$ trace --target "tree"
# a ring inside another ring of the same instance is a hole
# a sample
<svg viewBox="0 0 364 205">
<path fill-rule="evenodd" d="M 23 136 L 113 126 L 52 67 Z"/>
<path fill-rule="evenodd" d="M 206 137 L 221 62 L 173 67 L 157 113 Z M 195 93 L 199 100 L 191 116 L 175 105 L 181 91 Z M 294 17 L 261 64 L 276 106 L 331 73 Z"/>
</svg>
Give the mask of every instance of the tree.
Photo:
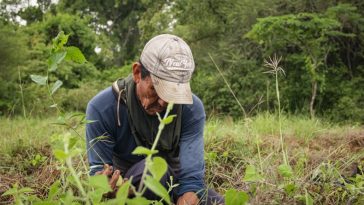
<svg viewBox="0 0 364 205">
<path fill-rule="evenodd" d="M 3 114 L 11 109 L 15 102 L 15 98 L 16 94 L 15 90 L 17 89 L 19 67 L 24 64 L 29 52 L 26 46 L 26 38 L 19 28 L 13 25 L 7 24 L 7 25 L 0 22 L 0 86 L 0 113 Z"/>
<path fill-rule="evenodd" d="M 331 40 L 332 38 L 342 36 L 351 36 L 351 34 L 346 34 L 340 31 L 341 25 L 337 20 L 320 14 L 308 13 L 300 13 L 295 15 L 288 15 L 269 17 L 258 19 L 258 23 L 255 24 L 250 32 L 246 34 L 247 37 L 254 40 L 263 46 L 267 56 L 275 52 L 278 52 L 288 54 L 289 50 L 300 55 L 305 62 L 305 68 L 310 77 L 311 83 L 311 94 L 309 108 L 311 117 L 314 117 L 315 111 L 314 106 L 317 95 L 318 85 L 320 82 L 322 88 L 325 81 L 325 69 L 327 66 L 327 58 L 329 54 L 338 48 L 337 44 Z"/>
<path fill-rule="evenodd" d="M 61 12 L 66 12 L 72 14 L 78 14 L 79 16 L 89 18 L 96 33 L 103 33 L 114 43 L 111 47 L 113 54 L 112 64 L 120 66 L 120 65 L 124 65 L 125 62 L 134 58 L 138 54 L 139 44 L 139 38 L 140 36 L 137 24 L 142 14 L 145 10 L 141 1 L 126 1 L 104 0 L 61 0 L 57 9 Z"/>
</svg>

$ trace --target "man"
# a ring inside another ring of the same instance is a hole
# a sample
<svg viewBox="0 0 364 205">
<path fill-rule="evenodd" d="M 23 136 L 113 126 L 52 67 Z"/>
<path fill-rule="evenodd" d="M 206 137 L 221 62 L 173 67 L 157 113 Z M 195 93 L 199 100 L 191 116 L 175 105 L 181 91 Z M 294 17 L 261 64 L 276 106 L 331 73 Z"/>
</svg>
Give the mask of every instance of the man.
<svg viewBox="0 0 364 205">
<path fill-rule="evenodd" d="M 198 204 L 200 199 L 210 204 L 215 203 L 223 203 L 223 199 L 212 190 L 205 191 L 204 179 L 203 133 L 205 118 L 203 105 L 199 98 L 192 94 L 189 83 L 190 79 L 195 67 L 192 53 L 188 45 L 179 37 L 167 34 L 163 34 L 152 38 L 145 46 L 139 60 L 132 65 L 132 75 L 124 79 L 118 80 L 110 87 L 102 91 L 89 102 L 87 109 L 87 119 L 95 122 L 86 125 L 86 132 L 88 152 L 88 157 L 90 165 L 90 174 L 104 174 L 112 176 L 110 183 L 113 189 L 120 174 L 127 178 L 133 177 L 132 183 L 137 187 L 144 168 L 143 157 L 130 154 L 138 146 L 151 147 L 157 132 L 159 123 L 156 113 L 163 115 L 169 101 L 175 104 L 170 114 L 176 114 L 174 120 L 164 128 L 157 146 L 160 156 L 166 159 L 169 166 L 168 173 L 162 178 L 161 183 L 167 187 L 168 176 L 172 175 L 179 185 L 173 192 L 178 204 Z M 155 194 L 146 192 L 145 197 L 149 199 L 155 199 Z"/>
</svg>

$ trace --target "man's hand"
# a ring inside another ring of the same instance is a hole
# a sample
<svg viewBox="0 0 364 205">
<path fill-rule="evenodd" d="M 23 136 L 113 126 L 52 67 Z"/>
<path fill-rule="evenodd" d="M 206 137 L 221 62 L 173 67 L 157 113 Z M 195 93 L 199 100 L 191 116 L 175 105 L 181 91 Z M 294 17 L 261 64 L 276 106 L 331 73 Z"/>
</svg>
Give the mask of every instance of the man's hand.
<svg viewBox="0 0 364 205">
<path fill-rule="evenodd" d="M 199 201 L 198 197 L 197 196 L 194 192 L 187 192 L 185 193 L 181 196 L 178 198 L 177 205 L 197 205 Z"/>
<path fill-rule="evenodd" d="M 109 180 L 109 184 L 112 190 L 112 191 L 109 192 L 104 194 L 103 196 L 106 198 L 115 198 L 119 187 L 118 188 L 117 183 L 120 177 L 120 170 L 115 170 L 113 173 L 113 167 L 107 164 L 105 164 L 104 167 L 105 168 L 101 171 L 96 172 L 95 175 L 105 175 L 107 176 Z"/>
</svg>

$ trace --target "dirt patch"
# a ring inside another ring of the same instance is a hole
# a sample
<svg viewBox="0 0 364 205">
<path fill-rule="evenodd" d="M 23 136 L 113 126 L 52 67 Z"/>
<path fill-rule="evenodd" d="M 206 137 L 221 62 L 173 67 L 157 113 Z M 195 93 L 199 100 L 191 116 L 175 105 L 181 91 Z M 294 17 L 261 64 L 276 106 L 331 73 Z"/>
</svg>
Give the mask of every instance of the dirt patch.
<svg viewBox="0 0 364 205">
<path fill-rule="evenodd" d="M 350 144 L 350 149 L 356 152 L 359 151 L 363 151 L 364 149 L 364 131 L 360 132 L 350 133 L 348 136 L 348 140 L 350 141 L 349 146 Z"/>
<path fill-rule="evenodd" d="M 353 172 L 359 163 L 363 164 L 364 148 L 364 130 L 348 130 L 343 133 L 332 133 L 328 132 L 310 139 L 302 138 L 291 135 L 284 135 L 284 144 L 287 151 L 290 162 L 291 165 L 295 166 L 301 160 L 303 160 L 308 171 L 314 169 L 324 162 L 334 162 L 339 164 L 339 170 L 346 176 Z M 273 153 L 278 157 L 281 151 L 280 138 L 278 135 L 268 135 L 263 137 L 260 145 L 262 155 Z M 271 161 L 271 165 L 275 161 L 279 163 L 279 159 Z"/>
<path fill-rule="evenodd" d="M 21 152 L 20 150 L 15 150 L 10 156 L 0 159 L 3 162 L 5 169 L 0 171 L 0 204 L 9 204 L 13 202 L 12 197 L 1 197 L 1 195 L 11 188 L 16 184 L 18 184 L 19 188 L 25 187 L 29 187 L 33 189 L 36 195 L 41 198 L 45 196 L 48 191 L 49 187 L 55 180 L 59 178 L 60 172 L 57 167 L 53 158 L 50 146 L 44 146 L 39 149 L 29 148 L 30 149 L 25 149 Z M 32 164 L 33 157 L 37 154 L 41 156 L 45 159 L 36 164 Z"/>
</svg>

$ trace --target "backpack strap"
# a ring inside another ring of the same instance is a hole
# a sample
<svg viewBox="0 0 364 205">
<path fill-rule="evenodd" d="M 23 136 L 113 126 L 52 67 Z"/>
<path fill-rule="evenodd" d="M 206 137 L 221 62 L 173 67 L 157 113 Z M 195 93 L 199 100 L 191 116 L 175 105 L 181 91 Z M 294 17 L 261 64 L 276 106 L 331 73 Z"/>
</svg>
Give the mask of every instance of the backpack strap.
<svg viewBox="0 0 364 205">
<path fill-rule="evenodd" d="M 120 118 L 120 114 L 119 112 L 120 108 L 120 104 L 123 102 L 126 106 L 126 94 L 125 89 L 126 91 L 125 80 L 123 79 L 117 79 L 112 85 L 112 89 L 117 99 L 117 114 L 118 126 L 121 126 Z"/>
</svg>

